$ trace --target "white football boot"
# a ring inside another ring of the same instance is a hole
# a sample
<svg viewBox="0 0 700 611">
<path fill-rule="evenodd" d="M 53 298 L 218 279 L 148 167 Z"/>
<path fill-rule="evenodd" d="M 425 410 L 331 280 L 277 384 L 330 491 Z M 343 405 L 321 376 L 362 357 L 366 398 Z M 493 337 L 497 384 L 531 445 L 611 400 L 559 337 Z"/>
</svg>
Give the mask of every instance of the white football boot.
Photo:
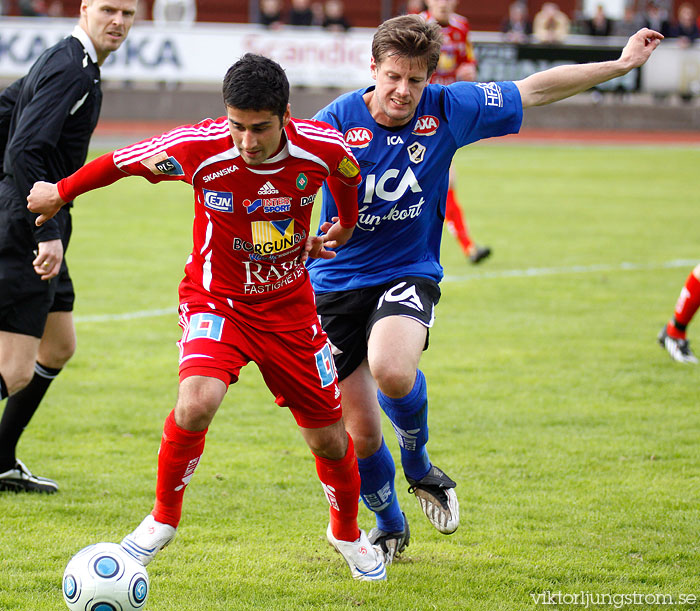
<svg viewBox="0 0 700 611">
<path fill-rule="evenodd" d="M 327 529 L 327 539 L 331 546 L 339 553 L 343 556 L 351 571 L 353 578 L 357 580 L 370 581 L 386 580 L 386 571 L 384 562 L 381 554 L 379 554 L 369 541 L 364 531 L 360 530 L 360 536 L 357 540 L 352 542 L 339 540 L 335 538 L 332 532 L 330 523 Z"/>
<path fill-rule="evenodd" d="M 120 545 L 131 555 L 145 566 L 149 564 L 160 550 L 166 547 L 175 538 L 176 530 L 173 526 L 156 521 L 150 513 L 133 532 L 124 537 Z"/>
</svg>

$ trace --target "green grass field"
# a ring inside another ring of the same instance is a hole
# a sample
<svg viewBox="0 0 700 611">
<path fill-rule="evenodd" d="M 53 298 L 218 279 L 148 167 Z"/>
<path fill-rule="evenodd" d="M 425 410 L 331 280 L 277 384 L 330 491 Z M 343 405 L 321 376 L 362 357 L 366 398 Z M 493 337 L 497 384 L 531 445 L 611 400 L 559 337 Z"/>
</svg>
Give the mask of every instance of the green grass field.
<svg viewBox="0 0 700 611">
<path fill-rule="evenodd" d="M 314 464 L 288 412 L 276 406 L 253 365 L 245 369 L 214 420 L 203 459 L 185 498 L 184 516 L 176 541 L 150 565 L 151 591 L 147 611 L 362 609 L 393 610 L 471 610 L 584 609 L 629 609 L 694 608 L 690 595 L 700 596 L 700 368 L 673 363 L 654 341 L 695 261 L 700 259 L 697 220 L 699 150 L 685 148 L 548 147 L 489 143 L 463 149 L 456 159 L 460 194 L 475 239 L 492 247 L 495 255 L 478 268 L 468 265 L 447 233 L 442 247 L 446 278 L 429 349 L 421 362 L 430 386 L 431 458 L 457 481 L 463 523 L 454 535 L 443 537 L 429 525 L 400 477 L 398 495 L 411 524 L 412 540 L 403 560 L 391 566 L 386 584 L 353 583 L 344 562 L 325 542 L 327 503 L 315 475 Z M 35 472 L 58 479 L 62 492 L 53 496 L 0 494 L 0 610 L 50 611 L 63 609 L 60 578 L 70 555 L 92 542 L 121 540 L 152 508 L 157 454 L 163 420 L 174 403 L 177 384 L 177 287 L 191 240 L 191 197 L 187 185 L 151 185 L 137 178 L 80 198 L 74 213 L 75 232 L 68 258 L 77 289 L 78 353 L 54 385 L 20 444 L 19 455 Z M 374 521 L 362 505 L 360 525 L 368 530 Z M 688 334 L 700 350 L 700 322 Z M 398 458 L 397 443 L 387 427 L 387 443 Z"/>
</svg>

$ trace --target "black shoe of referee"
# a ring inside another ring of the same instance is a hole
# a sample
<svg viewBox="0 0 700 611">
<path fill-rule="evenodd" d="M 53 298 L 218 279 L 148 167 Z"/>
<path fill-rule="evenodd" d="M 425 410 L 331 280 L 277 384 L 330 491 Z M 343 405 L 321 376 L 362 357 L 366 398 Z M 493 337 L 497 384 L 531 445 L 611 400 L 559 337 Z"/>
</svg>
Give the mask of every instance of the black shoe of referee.
<svg viewBox="0 0 700 611">
<path fill-rule="evenodd" d="M 21 461 L 16 459 L 15 467 L 0 474 L 0 491 L 53 493 L 58 492 L 58 486 L 56 482 L 50 479 L 33 475 Z"/>
</svg>

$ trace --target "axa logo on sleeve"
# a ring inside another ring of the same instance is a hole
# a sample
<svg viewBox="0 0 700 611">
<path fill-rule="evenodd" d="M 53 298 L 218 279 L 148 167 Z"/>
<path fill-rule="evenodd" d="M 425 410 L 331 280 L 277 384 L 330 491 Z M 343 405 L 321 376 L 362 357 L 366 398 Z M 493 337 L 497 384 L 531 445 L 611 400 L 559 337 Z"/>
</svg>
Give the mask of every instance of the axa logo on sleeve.
<svg viewBox="0 0 700 611">
<path fill-rule="evenodd" d="M 204 206 L 215 211 L 233 213 L 233 194 L 229 192 L 220 192 L 203 189 L 204 201 Z"/>
<path fill-rule="evenodd" d="M 361 148 L 367 147 L 373 139 L 373 133 L 368 129 L 364 127 L 355 127 L 346 131 L 343 138 L 350 147 Z"/>
</svg>

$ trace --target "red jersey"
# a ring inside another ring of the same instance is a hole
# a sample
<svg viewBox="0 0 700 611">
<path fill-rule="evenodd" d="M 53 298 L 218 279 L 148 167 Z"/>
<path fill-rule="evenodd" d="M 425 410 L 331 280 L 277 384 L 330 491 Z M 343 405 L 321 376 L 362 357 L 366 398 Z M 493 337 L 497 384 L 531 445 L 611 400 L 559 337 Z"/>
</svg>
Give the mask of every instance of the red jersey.
<svg viewBox="0 0 700 611">
<path fill-rule="evenodd" d="M 464 17 L 453 13 L 450 16 L 448 25 L 442 26 L 443 40 L 439 61 L 436 70 L 432 76 L 430 82 L 439 84 L 448 85 L 457 81 L 456 73 L 459 67 L 464 64 L 476 64 L 473 48 L 469 40 L 469 21 Z M 428 10 L 419 15 L 429 22 L 437 22 Z"/>
<path fill-rule="evenodd" d="M 357 186 L 361 179 L 358 164 L 338 131 L 323 122 L 292 119 L 284 130 L 282 150 L 261 164 L 253 166 L 244 163 L 230 135 L 227 116 L 215 120 L 207 119 L 195 125 L 183 126 L 157 137 L 114 151 L 111 156 L 115 167 L 125 174 L 142 176 L 154 183 L 164 180 L 180 180 L 191 184 L 194 190 L 193 249 L 187 261 L 180 291 L 181 302 L 194 292 L 206 299 L 226 303 L 250 325 L 270 332 L 304 328 L 317 322 L 314 297 L 306 268 L 298 261 L 309 233 L 313 203 L 320 186 L 328 176 L 339 179 L 349 187 Z M 357 219 L 356 196 L 353 208 L 339 211 L 343 226 L 352 226 Z M 89 164 L 75 175 L 84 186 L 90 168 Z M 59 183 L 59 191 L 72 189 Z"/>
</svg>

